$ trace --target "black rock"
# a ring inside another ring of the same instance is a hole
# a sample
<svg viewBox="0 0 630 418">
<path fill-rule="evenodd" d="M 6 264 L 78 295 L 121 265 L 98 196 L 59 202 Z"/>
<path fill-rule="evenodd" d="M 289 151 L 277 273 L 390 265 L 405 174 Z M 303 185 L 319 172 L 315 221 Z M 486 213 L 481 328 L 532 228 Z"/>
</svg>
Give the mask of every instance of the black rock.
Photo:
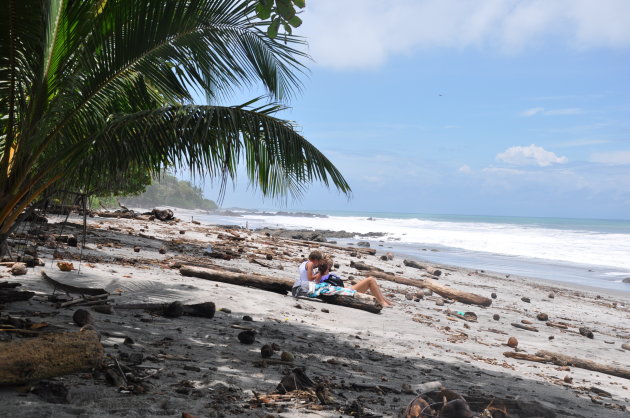
<svg viewBox="0 0 630 418">
<path fill-rule="evenodd" d="M 593 339 L 594 337 L 593 331 L 588 328 L 584 327 L 580 327 L 579 329 L 579 333 L 582 335 L 587 337 L 588 338 Z"/>
<path fill-rule="evenodd" d="M 497 294 L 493 292 L 492 294 L 491 292 L 491 297 L 492 299 L 496 299 L 497 298 Z"/>
<path fill-rule="evenodd" d="M 626 277 L 628 278 L 625 278 L 621 281 L 624 283 L 630 283 L 630 277 Z"/>
<path fill-rule="evenodd" d="M 82 327 L 88 324 L 92 324 L 92 318 L 90 313 L 86 310 L 82 309 L 77 309 L 73 315 L 73 320 L 77 325 Z"/>
<path fill-rule="evenodd" d="M 367 241 L 358 241 L 356 245 L 360 247 L 364 247 L 368 248 L 370 247 L 370 243 Z"/>
<path fill-rule="evenodd" d="M 270 345 L 266 344 L 261 347 L 261 354 L 262 358 L 269 358 L 269 357 L 273 356 L 274 352 L 273 348 Z"/>
<path fill-rule="evenodd" d="M 522 297 L 521 299 L 522 301 L 527 303 L 531 303 L 531 302 L 530 298 L 526 297 Z"/>
<path fill-rule="evenodd" d="M 500 315 L 498 314 L 494 314 L 493 317 L 493 319 L 498 321 L 500 319 Z"/>
<path fill-rule="evenodd" d="M 253 318 L 250 316 L 248 315 L 246 315 L 242 317 L 242 320 L 245 321 L 251 321 L 249 322 L 253 321 Z"/>
<path fill-rule="evenodd" d="M 246 330 L 238 334 L 238 338 L 241 343 L 244 344 L 253 344 L 255 341 L 255 331 L 250 330 Z"/>
</svg>

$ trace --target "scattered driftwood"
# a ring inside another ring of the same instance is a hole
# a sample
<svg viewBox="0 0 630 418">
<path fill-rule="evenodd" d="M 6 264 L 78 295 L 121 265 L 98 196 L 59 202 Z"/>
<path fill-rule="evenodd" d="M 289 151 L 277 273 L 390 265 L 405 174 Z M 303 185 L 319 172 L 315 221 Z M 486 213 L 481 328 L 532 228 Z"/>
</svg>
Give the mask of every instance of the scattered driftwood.
<svg viewBox="0 0 630 418">
<path fill-rule="evenodd" d="M 263 267 L 273 269 L 274 267 L 268 264 L 256 259 L 255 257 L 249 257 L 249 262 L 255 264 L 259 265 Z"/>
<path fill-rule="evenodd" d="M 536 327 L 528 325 L 516 323 L 511 323 L 511 325 L 517 328 L 521 329 L 535 332 L 539 332 L 539 331 Z"/>
<path fill-rule="evenodd" d="M 530 354 L 515 352 L 504 352 L 503 355 L 510 358 L 529 361 L 554 364 L 560 366 L 570 366 L 628 379 L 630 379 L 630 369 L 624 369 L 624 368 L 597 363 L 593 361 L 569 356 L 557 353 L 541 350 L 534 355 Z"/>
<path fill-rule="evenodd" d="M 312 247 L 316 246 L 330 248 L 343 251 L 350 252 L 354 252 L 363 254 L 374 255 L 376 254 L 376 249 L 365 248 L 351 247 L 347 247 L 326 243 L 316 242 L 310 241 L 298 240 L 286 238 L 279 238 L 283 241 L 300 245 L 305 246 Z"/>
<path fill-rule="evenodd" d="M 81 298 L 75 299 L 65 302 L 59 303 L 57 306 L 61 308 L 72 306 L 76 306 L 81 305 L 86 306 L 97 305 L 107 303 L 107 302 L 103 300 L 108 298 L 109 294 L 105 293 L 104 294 L 92 296 L 88 296 Z"/>
<path fill-rule="evenodd" d="M 374 266 L 369 265 L 363 262 L 357 262 L 351 261 L 350 263 L 350 267 L 352 267 L 360 271 L 372 271 L 383 272 L 384 274 L 384 270 L 381 269 Z"/>
<path fill-rule="evenodd" d="M 103 359 L 103 349 L 96 331 L 91 330 L 84 331 L 42 335 L 37 338 L 16 340 L 0 343 L 0 386 L 25 384 L 32 381 L 49 378 L 92 369 L 100 366 Z"/>
<path fill-rule="evenodd" d="M 32 298 L 35 294 L 34 292 L 26 291 L 21 291 L 15 290 L 11 288 L 0 288 L 0 303 L 4 303 L 22 301 L 28 300 Z"/>
<path fill-rule="evenodd" d="M 290 291 L 294 281 L 286 278 L 267 276 L 256 274 L 240 274 L 218 269 L 201 268 L 189 266 L 181 266 L 180 273 L 184 276 L 193 277 L 237 285 L 244 286 L 248 286 L 260 289 L 279 293 L 283 295 Z M 383 307 L 371 296 L 357 293 L 354 297 L 334 295 L 319 298 L 328 303 L 349 307 L 375 313 L 379 313 Z"/>
<path fill-rule="evenodd" d="M 362 273 L 367 276 L 371 276 L 385 280 L 416 287 L 429 289 L 443 297 L 456 300 L 462 303 L 484 306 L 490 306 L 492 303 L 492 299 L 475 294 L 458 290 L 439 284 L 430 278 L 424 279 L 410 279 L 373 271 L 370 271 Z"/>
<path fill-rule="evenodd" d="M 130 304 L 124 304 L 114 305 L 113 308 L 117 309 L 127 309 L 131 310 L 136 309 L 157 312 L 173 317 L 184 315 L 209 318 L 213 318 L 216 311 L 215 303 L 211 302 L 186 305 L 180 303 L 177 308 L 171 303 L 152 303 Z M 180 315 L 176 314 L 180 312 L 182 313 Z"/>
<path fill-rule="evenodd" d="M 435 269 L 429 266 L 424 265 L 412 260 L 407 260 L 406 258 L 403 262 L 404 265 L 410 267 L 427 271 L 430 274 L 434 276 L 440 276 L 442 273 L 442 271 L 438 269 Z"/>
<path fill-rule="evenodd" d="M 43 271 L 41 273 L 42 278 L 52 285 L 55 291 L 58 290 L 62 290 L 68 293 L 72 293 L 84 295 L 96 296 L 100 296 L 109 293 L 105 290 L 100 288 L 96 288 L 78 287 L 62 283 L 53 279 L 49 276 Z"/>
</svg>

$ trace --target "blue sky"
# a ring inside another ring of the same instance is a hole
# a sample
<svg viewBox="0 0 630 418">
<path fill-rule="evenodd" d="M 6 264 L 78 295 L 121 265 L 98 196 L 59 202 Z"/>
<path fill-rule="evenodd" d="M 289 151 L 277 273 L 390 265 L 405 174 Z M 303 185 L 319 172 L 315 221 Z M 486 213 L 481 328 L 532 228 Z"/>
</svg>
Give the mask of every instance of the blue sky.
<svg viewBox="0 0 630 418">
<path fill-rule="evenodd" d="M 229 188 L 222 206 L 231 207 L 372 211 L 606 218 L 630 218 L 630 27 L 630 0 L 532 0 L 512 1 L 420 0 L 320 0 L 308 2 L 299 33 L 309 38 L 310 74 L 304 78 L 304 89 L 283 116 L 299 123 L 303 135 L 327 155 L 343 172 L 354 191 L 351 199 L 315 184 L 302 199 L 283 206 L 249 189 L 243 175 L 233 190 Z M 206 196 L 215 199 L 218 193 L 211 182 L 205 182 Z"/>
</svg>

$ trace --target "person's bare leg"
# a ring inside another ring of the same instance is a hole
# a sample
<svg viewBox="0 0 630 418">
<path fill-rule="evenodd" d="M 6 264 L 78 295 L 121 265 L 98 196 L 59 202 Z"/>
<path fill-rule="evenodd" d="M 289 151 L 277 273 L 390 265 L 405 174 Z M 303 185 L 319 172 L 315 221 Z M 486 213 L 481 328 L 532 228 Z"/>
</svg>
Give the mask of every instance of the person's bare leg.
<svg viewBox="0 0 630 418">
<path fill-rule="evenodd" d="M 365 293 L 369 290 L 371 294 L 375 297 L 380 304 L 385 307 L 392 306 L 392 305 L 384 296 L 381 291 L 375 278 L 371 277 L 362 280 L 350 288 L 357 291 L 361 293 Z"/>
</svg>

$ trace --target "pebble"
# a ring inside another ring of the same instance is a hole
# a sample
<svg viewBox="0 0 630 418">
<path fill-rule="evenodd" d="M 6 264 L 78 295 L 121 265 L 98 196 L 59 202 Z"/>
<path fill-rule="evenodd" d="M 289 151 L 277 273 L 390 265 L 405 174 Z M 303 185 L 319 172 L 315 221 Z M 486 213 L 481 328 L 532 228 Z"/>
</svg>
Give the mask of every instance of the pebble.
<svg viewBox="0 0 630 418">
<path fill-rule="evenodd" d="M 225 313 L 230 314 L 232 311 L 228 308 L 220 308 L 219 311 L 221 311 Z"/>
<path fill-rule="evenodd" d="M 526 297 L 522 297 L 521 299 L 522 301 L 527 303 L 531 303 L 531 302 L 530 298 Z"/>
<path fill-rule="evenodd" d="M 292 362 L 294 361 L 294 357 L 292 353 L 288 352 L 284 351 L 286 352 L 282 352 L 281 356 L 281 360 L 287 362 Z"/>
<path fill-rule="evenodd" d="M 329 313 L 330 312 L 327 308 L 323 308 L 322 307 L 321 312 L 325 313 Z"/>
<path fill-rule="evenodd" d="M 412 300 L 414 298 L 412 294 L 408 293 L 407 294 L 406 292 L 405 297 L 408 300 Z"/>
<path fill-rule="evenodd" d="M 548 298 L 552 298 L 551 299 L 555 298 L 555 297 L 554 293 L 550 293 L 548 296 Z"/>
<path fill-rule="evenodd" d="M 540 313 L 537 315 L 537 319 L 541 321 L 548 321 L 548 315 L 545 313 Z"/>
<path fill-rule="evenodd" d="M 497 298 L 497 294 L 493 292 L 492 294 L 491 292 L 491 297 L 492 299 L 496 299 Z"/>
<path fill-rule="evenodd" d="M 237 337 L 242 344 L 253 344 L 255 341 L 255 332 L 250 330 L 240 332 Z"/>
<path fill-rule="evenodd" d="M 494 320 L 498 321 L 500 319 L 500 315 L 498 314 L 494 314 L 493 317 Z"/>
<path fill-rule="evenodd" d="M 436 305 L 439 306 L 444 306 L 444 301 L 443 299 L 439 299 L 436 301 Z"/>
<path fill-rule="evenodd" d="M 423 294 L 426 296 L 431 296 L 433 293 L 434 292 L 430 289 L 426 288 L 423 289 Z"/>
<path fill-rule="evenodd" d="M 91 315 L 88 310 L 83 309 L 79 309 L 74 312 L 73 316 L 73 320 L 77 325 L 82 327 L 83 326 L 92 323 L 92 319 Z"/>
<path fill-rule="evenodd" d="M 181 230 L 180 229 L 179 234 L 183 234 L 181 235 L 185 234 L 186 231 L 185 230 Z"/>
<path fill-rule="evenodd" d="M 274 351 L 280 351 L 281 348 L 280 347 L 277 343 L 272 343 L 271 346 Z"/>
<path fill-rule="evenodd" d="M 508 346 L 512 348 L 516 348 L 518 345 L 518 340 L 514 337 L 509 337 L 507 344 Z"/>
<path fill-rule="evenodd" d="M 140 247 L 136 246 L 133 248 L 133 251 L 137 253 L 140 252 Z"/>
<path fill-rule="evenodd" d="M 161 254 L 165 254 L 166 252 L 166 248 L 162 247 L 157 251 Z"/>
<path fill-rule="evenodd" d="M 593 331 L 588 328 L 584 327 L 580 327 L 579 329 L 579 333 L 582 335 L 587 337 L 588 338 L 593 339 L 594 337 Z"/>
<path fill-rule="evenodd" d="M 567 375 L 563 379 L 565 383 L 571 384 L 573 382 L 573 378 L 571 376 Z"/>
<path fill-rule="evenodd" d="M 253 322 L 253 318 L 252 317 L 248 315 L 244 315 L 242 318 L 243 321 L 246 321 Z"/>
</svg>

